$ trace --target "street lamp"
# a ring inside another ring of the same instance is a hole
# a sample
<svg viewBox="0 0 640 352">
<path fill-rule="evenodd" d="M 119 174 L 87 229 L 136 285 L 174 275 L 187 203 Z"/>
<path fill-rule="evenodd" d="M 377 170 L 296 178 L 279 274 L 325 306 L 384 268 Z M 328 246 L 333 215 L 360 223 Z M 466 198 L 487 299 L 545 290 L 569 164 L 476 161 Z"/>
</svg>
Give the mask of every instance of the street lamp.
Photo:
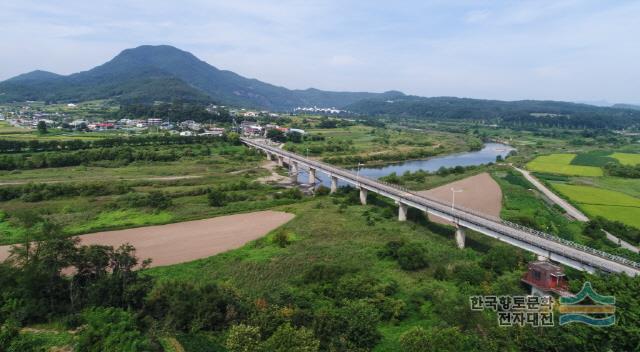
<svg viewBox="0 0 640 352">
<path fill-rule="evenodd" d="M 454 211 L 455 203 L 455 193 L 460 193 L 464 191 L 462 189 L 458 190 L 456 190 L 452 187 L 451 186 L 452 198 L 452 204 L 451 208 L 453 212 Z"/>
<path fill-rule="evenodd" d="M 365 165 L 359 162 L 357 168 L 356 178 L 358 185 L 359 186 L 360 186 L 359 175 L 360 167 Z"/>
</svg>

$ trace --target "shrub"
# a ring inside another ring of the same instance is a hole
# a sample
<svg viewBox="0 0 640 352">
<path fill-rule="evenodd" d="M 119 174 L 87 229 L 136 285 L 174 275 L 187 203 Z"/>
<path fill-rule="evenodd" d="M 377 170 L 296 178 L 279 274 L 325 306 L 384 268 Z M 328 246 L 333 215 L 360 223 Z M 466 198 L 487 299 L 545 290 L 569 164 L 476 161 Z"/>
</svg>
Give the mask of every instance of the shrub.
<svg viewBox="0 0 640 352">
<path fill-rule="evenodd" d="M 217 189 L 211 189 L 208 194 L 208 201 L 211 206 L 216 207 L 221 207 L 227 204 L 228 198 L 228 197 L 225 192 L 222 191 Z"/>
<path fill-rule="evenodd" d="M 255 352 L 260 350 L 261 337 L 260 332 L 258 327 L 250 326 L 243 324 L 239 324 L 231 327 L 229 331 L 228 336 L 225 342 L 225 346 L 229 352 Z"/>
<path fill-rule="evenodd" d="M 419 242 L 410 242 L 403 245 L 397 250 L 397 259 L 399 264 L 402 269 L 407 270 L 417 270 L 422 269 L 428 267 L 428 248 L 425 243 Z"/>
<path fill-rule="evenodd" d="M 185 282 L 163 282 L 155 287 L 148 295 L 144 309 L 146 314 L 161 322 L 167 328 L 187 332 L 196 332 L 202 330 L 215 330 L 220 329 L 236 321 L 246 315 L 247 310 L 245 302 L 232 290 L 226 287 L 214 284 L 196 285 Z"/>
<path fill-rule="evenodd" d="M 120 351 L 125 352 L 148 351 L 151 349 L 149 340 L 139 330 L 131 313 L 117 308 L 96 308 L 86 312 L 83 316 L 86 322 L 86 326 L 81 331 L 78 338 L 78 352 L 106 351 Z"/>
<path fill-rule="evenodd" d="M 279 247 L 284 248 L 288 246 L 291 242 L 290 238 L 288 233 L 282 230 L 278 231 L 277 231 L 273 238 L 273 242 L 277 244 Z"/>
<path fill-rule="evenodd" d="M 461 333 L 459 329 L 455 327 L 447 328 L 432 328 L 427 330 L 421 327 L 414 327 L 400 336 L 400 344 L 404 352 L 428 352 L 432 351 L 443 352 L 449 352 L 468 351 L 470 346 L 465 335 Z"/>
<path fill-rule="evenodd" d="M 289 323 L 285 323 L 277 329 L 275 333 L 264 343 L 264 351 L 277 352 L 313 352 L 318 351 L 320 344 L 311 331 L 305 328 L 301 328 L 297 329 L 292 327 Z"/>
</svg>

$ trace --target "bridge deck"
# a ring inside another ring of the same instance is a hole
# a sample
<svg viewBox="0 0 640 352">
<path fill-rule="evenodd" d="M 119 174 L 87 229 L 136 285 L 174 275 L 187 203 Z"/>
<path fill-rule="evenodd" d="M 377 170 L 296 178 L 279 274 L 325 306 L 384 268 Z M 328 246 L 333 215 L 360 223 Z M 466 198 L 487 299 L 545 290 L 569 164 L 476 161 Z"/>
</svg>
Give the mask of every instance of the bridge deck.
<svg viewBox="0 0 640 352">
<path fill-rule="evenodd" d="M 640 264 L 627 259 L 562 239 L 556 236 L 535 230 L 494 217 L 459 207 L 452 209 L 450 205 L 423 195 L 419 195 L 401 187 L 354 174 L 353 172 L 295 154 L 252 139 L 241 138 L 242 142 L 248 145 L 279 156 L 288 159 L 289 163 L 294 162 L 302 166 L 326 173 L 331 177 L 335 177 L 354 185 L 393 199 L 397 202 L 425 211 L 452 221 L 462 226 L 549 258 L 553 260 L 580 270 L 593 272 L 598 270 L 608 272 L 617 273 L 624 272 L 632 276 L 640 274 Z"/>
</svg>

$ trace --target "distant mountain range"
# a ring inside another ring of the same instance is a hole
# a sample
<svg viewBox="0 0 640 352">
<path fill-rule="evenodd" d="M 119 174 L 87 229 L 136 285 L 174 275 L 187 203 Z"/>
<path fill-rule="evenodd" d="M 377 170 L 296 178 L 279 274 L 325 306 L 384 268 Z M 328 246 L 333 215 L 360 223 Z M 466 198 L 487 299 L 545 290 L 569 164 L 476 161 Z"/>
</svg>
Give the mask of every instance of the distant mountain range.
<svg viewBox="0 0 640 352">
<path fill-rule="evenodd" d="M 65 76 L 45 71 L 34 71 L 0 82 L 0 102 L 39 100 L 59 102 L 71 102 L 110 98 L 122 101 L 143 102 L 183 100 L 181 101 L 215 102 L 229 105 L 276 110 L 290 110 L 299 106 L 342 107 L 363 99 L 378 98 L 394 98 L 404 93 L 392 91 L 384 93 L 350 92 L 334 92 L 315 89 L 292 90 L 241 76 L 233 72 L 219 69 L 199 59 L 190 53 L 168 45 L 154 46 L 145 46 L 125 50 L 108 62 L 90 70 Z"/>
<path fill-rule="evenodd" d="M 387 116 L 395 118 L 413 118 L 437 120 L 455 119 L 493 122 L 518 126 L 593 128 L 607 128 L 614 129 L 640 125 L 640 108 L 627 105 L 611 107 L 600 107 L 591 105 L 557 101 L 522 100 L 518 101 L 505 101 L 447 97 L 424 97 L 403 95 L 392 99 L 366 99 L 358 101 L 345 107 L 347 110 L 370 116 Z"/>
<path fill-rule="evenodd" d="M 448 97 L 434 97 L 430 98 L 406 95 L 395 90 L 382 93 L 325 91 L 316 89 L 292 90 L 241 76 L 233 72 L 219 69 L 199 59 L 190 53 L 168 45 L 154 46 L 145 46 L 125 50 L 106 63 L 90 70 L 65 76 L 45 71 L 34 71 L 0 82 L 0 102 L 36 100 L 55 102 L 76 102 L 97 99 L 114 99 L 121 102 L 148 103 L 159 101 L 213 102 L 226 105 L 282 111 L 289 111 L 296 107 L 334 107 L 365 115 L 381 115 L 395 117 L 442 119 L 466 119 L 499 121 L 517 124 L 531 124 L 543 126 L 608 127 L 624 127 L 637 124 L 640 119 L 640 106 L 622 104 L 606 107 L 564 102 L 527 100 L 514 102 Z"/>
</svg>

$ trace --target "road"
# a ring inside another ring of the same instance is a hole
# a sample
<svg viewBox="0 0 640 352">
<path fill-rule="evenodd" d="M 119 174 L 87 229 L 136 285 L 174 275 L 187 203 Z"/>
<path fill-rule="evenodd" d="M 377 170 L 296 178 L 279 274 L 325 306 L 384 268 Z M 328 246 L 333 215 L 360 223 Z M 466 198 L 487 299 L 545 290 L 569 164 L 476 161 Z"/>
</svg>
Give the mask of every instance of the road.
<svg viewBox="0 0 640 352">
<path fill-rule="evenodd" d="M 603 229 L 602 231 L 606 234 L 607 239 L 619 245 L 623 248 L 627 249 L 636 253 L 640 253 L 640 249 L 637 247 L 623 240 L 607 231 Z"/>
<path fill-rule="evenodd" d="M 522 173 L 525 178 L 529 181 L 541 192 L 553 202 L 561 207 L 572 217 L 579 221 L 584 222 L 589 221 L 588 217 L 583 213 L 574 207 L 565 200 L 559 197 L 534 177 L 528 171 L 512 166 L 518 171 Z M 602 231 L 606 234 L 607 239 L 624 248 L 639 254 L 640 249 L 603 229 Z"/>
<path fill-rule="evenodd" d="M 582 222 L 587 222 L 590 220 L 587 216 L 550 190 L 534 177 L 529 173 L 531 172 L 513 166 L 514 169 L 518 171 L 531 183 L 541 192 L 554 203 L 556 204 L 565 210 L 565 212 L 575 219 Z"/>
</svg>

